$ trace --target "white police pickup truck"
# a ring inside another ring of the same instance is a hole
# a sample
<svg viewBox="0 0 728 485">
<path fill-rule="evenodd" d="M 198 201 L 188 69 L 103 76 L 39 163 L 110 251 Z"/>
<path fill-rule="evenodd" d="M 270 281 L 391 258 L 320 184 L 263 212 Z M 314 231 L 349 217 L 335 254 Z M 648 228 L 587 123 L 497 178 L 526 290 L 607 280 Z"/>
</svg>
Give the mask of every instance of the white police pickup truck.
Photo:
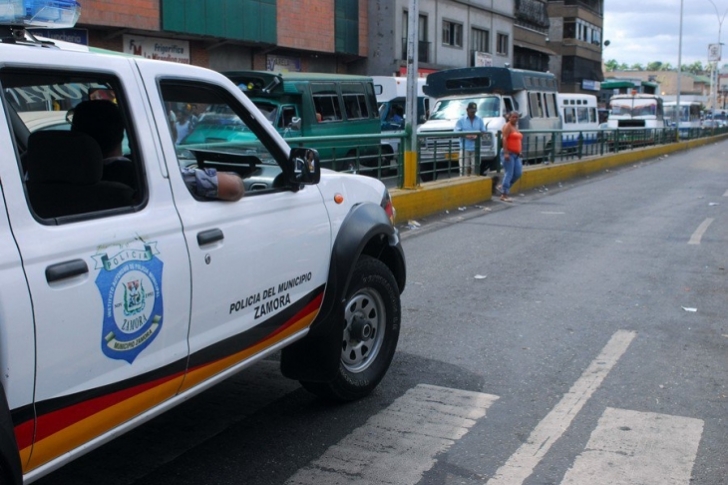
<svg viewBox="0 0 728 485">
<path fill-rule="evenodd" d="M 29 483 L 280 349 L 282 373 L 324 398 L 353 400 L 369 394 L 385 375 L 395 352 L 401 323 L 400 295 L 405 286 L 406 270 L 389 194 L 379 180 L 321 170 L 316 151 L 290 148 L 244 94 L 222 74 L 193 66 L 92 52 L 87 48 L 34 39 L 23 27 L 29 23 L 24 13 L 2 8 L 17 1 L 0 1 L 0 17 L 10 17 L 0 29 L 0 105 L 5 119 L 0 129 L 0 483 Z M 88 135 L 69 129 L 74 107 L 83 100 L 112 99 L 123 116 L 126 174 L 108 173 L 99 144 Z M 204 200 L 193 196 L 181 173 L 181 167 L 236 172 L 243 178 L 247 194 L 239 201 Z M 206 117 L 246 135 L 223 141 L 192 136 L 197 121 Z M 178 136 L 184 116 L 186 137 Z"/>
</svg>

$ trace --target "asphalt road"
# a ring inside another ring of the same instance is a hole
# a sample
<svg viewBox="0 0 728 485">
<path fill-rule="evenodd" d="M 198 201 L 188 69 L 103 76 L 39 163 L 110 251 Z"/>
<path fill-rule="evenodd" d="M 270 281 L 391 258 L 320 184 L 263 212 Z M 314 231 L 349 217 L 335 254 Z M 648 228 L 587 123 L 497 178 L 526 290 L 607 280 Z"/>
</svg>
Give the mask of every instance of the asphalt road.
<svg viewBox="0 0 728 485">
<path fill-rule="evenodd" d="M 278 375 L 275 359 L 267 360 L 37 482 L 43 484 L 125 485 L 362 483 L 421 484 L 719 484 L 728 483 L 728 268 L 728 141 L 513 197 L 512 205 L 495 201 L 422 220 L 414 230 L 403 220 L 402 235 L 408 262 L 408 285 L 403 297 L 403 325 L 398 352 L 386 378 L 370 398 L 343 406 L 326 404 Z"/>
</svg>

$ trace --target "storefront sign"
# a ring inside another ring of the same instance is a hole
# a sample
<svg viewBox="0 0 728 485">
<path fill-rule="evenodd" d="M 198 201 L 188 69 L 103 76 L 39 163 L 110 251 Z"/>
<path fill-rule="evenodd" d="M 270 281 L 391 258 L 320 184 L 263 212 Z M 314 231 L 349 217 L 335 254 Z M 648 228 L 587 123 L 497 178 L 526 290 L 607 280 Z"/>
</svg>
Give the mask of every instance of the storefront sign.
<svg viewBox="0 0 728 485">
<path fill-rule="evenodd" d="M 588 80 L 584 79 L 586 80 L 582 80 L 582 89 L 584 90 L 595 91 L 599 91 L 601 86 L 601 82 L 592 80 Z"/>
<path fill-rule="evenodd" d="M 186 64 L 190 64 L 190 49 L 188 41 L 176 39 L 167 39 L 151 37 L 146 37 L 134 35 L 124 35 L 123 38 L 124 45 L 123 52 L 134 55 L 142 56 L 149 59 L 163 60 Z"/>
<path fill-rule="evenodd" d="M 484 52 L 474 51 L 473 54 L 473 63 L 474 67 L 491 67 L 493 64 L 492 59 L 492 55 L 488 53 Z"/>
<path fill-rule="evenodd" d="M 301 63 L 300 58 L 285 57 L 285 56 L 268 55 L 266 59 L 267 71 L 284 72 L 301 72 Z"/>
<path fill-rule="evenodd" d="M 69 42 L 81 45 L 88 45 L 88 31 L 85 29 L 79 29 L 73 28 L 71 29 L 32 29 L 32 34 L 38 36 L 54 40 Z"/>
</svg>

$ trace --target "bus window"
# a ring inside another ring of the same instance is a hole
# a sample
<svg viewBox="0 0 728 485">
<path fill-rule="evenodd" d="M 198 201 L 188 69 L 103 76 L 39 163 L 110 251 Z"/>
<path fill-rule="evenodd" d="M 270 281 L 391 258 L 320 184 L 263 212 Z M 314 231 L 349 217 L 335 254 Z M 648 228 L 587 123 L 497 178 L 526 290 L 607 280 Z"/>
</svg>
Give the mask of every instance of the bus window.
<svg viewBox="0 0 728 485">
<path fill-rule="evenodd" d="M 589 121 L 592 123 L 597 123 L 597 109 L 595 108 L 589 108 Z"/>
<path fill-rule="evenodd" d="M 342 112 L 336 88 L 333 83 L 311 83 L 311 89 L 316 113 L 320 113 L 323 121 L 342 121 Z"/>
<path fill-rule="evenodd" d="M 545 93 L 544 96 L 546 101 L 547 117 L 558 117 L 556 106 L 557 106 L 556 101 L 556 95 L 552 93 Z"/>
<path fill-rule="evenodd" d="M 533 118 L 539 117 L 543 117 L 541 101 L 540 100 L 540 93 L 536 93 L 532 92 L 533 93 L 529 93 L 529 106 L 530 116 Z"/>
<path fill-rule="evenodd" d="M 366 100 L 365 91 L 365 86 L 361 83 L 342 83 L 341 87 L 347 119 L 364 119 L 369 118 L 369 111 Z"/>
<path fill-rule="evenodd" d="M 575 109 L 576 108 L 570 107 L 565 107 L 564 110 L 564 123 L 567 124 L 571 124 L 576 122 Z"/>
<path fill-rule="evenodd" d="M 589 117 L 587 108 L 582 106 L 578 106 L 580 107 L 577 107 L 577 117 L 578 123 L 583 123 L 585 124 L 589 122 Z"/>
</svg>

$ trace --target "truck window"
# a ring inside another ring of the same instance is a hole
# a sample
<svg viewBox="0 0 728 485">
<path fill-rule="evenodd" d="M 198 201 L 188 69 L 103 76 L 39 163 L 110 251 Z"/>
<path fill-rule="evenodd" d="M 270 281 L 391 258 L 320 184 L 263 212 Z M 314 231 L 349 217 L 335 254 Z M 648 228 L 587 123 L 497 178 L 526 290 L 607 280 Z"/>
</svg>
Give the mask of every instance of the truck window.
<svg viewBox="0 0 728 485">
<path fill-rule="evenodd" d="M 297 116 L 295 107 L 291 106 L 284 106 L 282 109 L 282 113 L 279 119 L 279 124 L 278 128 L 283 129 L 287 128 L 291 125 L 293 118 Z"/>
<path fill-rule="evenodd" d="M 246 110 L 222 88 L 202 83 L 165 80 L 160 82 L 162 98 L 167 109 L 170 134 L 176 145 L 180 174 L 191 194 L 201 202 L 214 200 L 214 185 L 209 192 L 201 186 L 207 185 L 209 181 L 205 176 L 198 175 L 200 170 L 212 168 L 219 172 L 233 172 L 242 178 L 248 195 L 255 191 L 280 188 L 283 184 L 281 174 L 282 170 L 273 153 L 279 149 L 272 140 L 268 138 Z M 270 104 L 274 111 L 278 113 L 278 107 Z M 189 110 L 191 106 L 198 106 L 196 111 Z M 279 153 L 279 158 L 287 157 L 287 154 Z M 184 137 L 180 132 L 181 127 L 185 130 Z M 184 125 L 179 124 L 184 120 Z"/>
<path fill-rule="evenodd" d="M 342 111 L 336 87 L 334 83 L 311 83 L 311 89 L 316 113 L 321 114 L 322 122 L 338 121 L 342 121 Z"/>
<path fill-rule="evenodd" d="M 90 74 L 6 69 L 0 72 L 0 78 L 10 117 L 15 120 L 14 135 L 19 155 L 19 175 L 24 181 L 29 205 L 36 217 L 44 223 L 57 224 L 135 210 L 146 198 L 143 167 L 139 151 L 134 149 L 134 131 L 129 121 L 128 109 L 118 80 L 110 76 Z"/>
</svg>

